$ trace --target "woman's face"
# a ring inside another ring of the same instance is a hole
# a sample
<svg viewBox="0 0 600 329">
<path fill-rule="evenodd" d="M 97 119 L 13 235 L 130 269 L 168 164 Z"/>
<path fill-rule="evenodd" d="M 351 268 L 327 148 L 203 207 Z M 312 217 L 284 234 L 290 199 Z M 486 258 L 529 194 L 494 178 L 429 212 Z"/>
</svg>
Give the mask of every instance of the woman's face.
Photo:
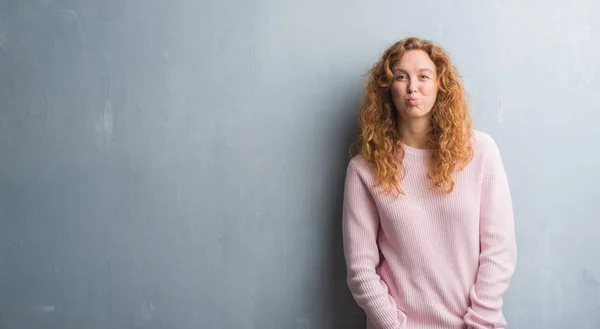
<svg viewBox="0 0 600 329">
<path fill-rule="evenodd" d="M 438 90 L 436 67 L 434 63 L 426 52 L 421 50 L 410 50 L 405 53 L 400 60 L 391 68 L 394 75 L 394 80 L 390 87 L 393 102 L 402 119 L 407 120 L 429 117 L 431 111 L 436 101 Z"/>
</svg>

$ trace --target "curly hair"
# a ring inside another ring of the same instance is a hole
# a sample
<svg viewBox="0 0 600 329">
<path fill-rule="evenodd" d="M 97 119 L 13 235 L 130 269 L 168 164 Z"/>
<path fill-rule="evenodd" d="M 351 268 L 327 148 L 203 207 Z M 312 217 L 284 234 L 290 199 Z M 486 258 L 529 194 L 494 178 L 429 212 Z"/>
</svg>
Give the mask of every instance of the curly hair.
<svg viewBox="0 0 600 329">
<path fill-rule="evenodd" d="M 392 100 L 390 86 L 394 80 L 392 68 L 402 57 L 404 53 L 410 50 L 424 50 L 436 65 L 438 90 L 437 98 L 431 112 L 431 124 L 427 134 L 429 147 L 432 151 L 427 175 L 432 182 L 432 188 L 437 188 L 446 193 L 451 193 L 454 188 L 453 172 L 462 169 L 474 158 L 471 142 L 471 117 L 469 113 L 465 92 L 456 69 L 444 49 L 432 41 L 411 37 L 398 41 L 385 50 L 380 59 L 369 71 L 369 76 L 365 90 L 365 97 L 359 110 L 359 134 L 350 148 L 351 155 L 362 155 L 375 171 L 377 177 L 375 186 L 381 186 L 386 193 L 394 191 L 398 194 L 404 194 L 399 182 L 406 176 L 406 169 L 403 164 L 405 152 L 401 144 L 402 140 L 398 130 L 398 120 L 402 120 L 398 113 Z"/>
</svg>

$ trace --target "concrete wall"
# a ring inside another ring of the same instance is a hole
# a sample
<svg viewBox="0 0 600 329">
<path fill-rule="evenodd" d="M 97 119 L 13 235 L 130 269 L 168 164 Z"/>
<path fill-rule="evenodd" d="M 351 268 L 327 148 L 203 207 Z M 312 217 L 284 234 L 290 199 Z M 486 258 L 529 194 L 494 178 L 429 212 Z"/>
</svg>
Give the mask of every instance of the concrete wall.
<svg viewBox="0 0 600 329">
<path fill-rule="evenodd" d="M 475 126 L 493 135 L 501 149 L 513 191 L 520 262 L 505 301 L 505 313 L 511 328 L 600 328 L 600 172 L 600 85 L 598 66 L 600 55 L 600 3 L 591 1 L 326 1 L 59 0 L 0 1 L 0 329 L 109 328 L 296 329 L 363 328 L 363 315 L 347 291 L 341 244 L 341 199 L 349 143 L 355 128 L 355 116 L 366 72 L 388 45 L 409 34 L 432 39 L 445 46 L 460 69 L 470 95 Z"/>
</svg>

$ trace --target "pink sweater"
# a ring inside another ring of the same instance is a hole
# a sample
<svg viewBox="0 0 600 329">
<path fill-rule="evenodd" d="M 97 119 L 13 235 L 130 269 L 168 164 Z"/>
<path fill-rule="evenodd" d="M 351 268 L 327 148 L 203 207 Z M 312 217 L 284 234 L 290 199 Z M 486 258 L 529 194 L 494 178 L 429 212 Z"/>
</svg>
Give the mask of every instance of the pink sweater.
<svg viewBox="0 0 600 329">
<path fill-rule="evenodd" d="M 431 182 L 426 175 L 430 151 L 405 146 L 404 164 L 407 170 L 406 178 L 400 183 L 404 193 L 396 199 L 373 188 L 374 174 L 366 160 L 359 156 L 353 158 L 348 165 L 345 187 L 343 213 L 343 235 L 349 287 L 356 301 L 367 315 L 367 328 L 388 329 L 423 329 L 506 328 L 506 322 L 502 312 L 503 296 L 509 285 L 517 261 L 512 204 L 507 179 L 497 145 L 489 135 L 474 130 L 473 137 L 474 159 L 461 171 L 456 172 L 454 192 L 448 194 L 430 188 Z"/>
</svg>

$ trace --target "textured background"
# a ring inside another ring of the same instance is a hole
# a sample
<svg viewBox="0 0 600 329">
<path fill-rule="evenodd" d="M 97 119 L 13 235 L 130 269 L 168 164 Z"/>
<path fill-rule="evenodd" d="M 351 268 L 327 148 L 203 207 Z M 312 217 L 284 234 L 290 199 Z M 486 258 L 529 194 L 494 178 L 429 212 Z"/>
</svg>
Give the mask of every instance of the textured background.
<svg viewBox="0 0 600 329">
<path fill-rule="evenodd" d="M 366 72 L 388 45 L 410 34 L 431 39 L 446 47 L 462 74 L 471 100 L 475 127 L 494 136 L 501 149 L 513 192 L 520 263 L 505 301 L 505 313 L 512 329 L 600 329 L 600 172 L 600 81 L 597 73 L 600 55 L 600 3 L 592 1 L 326 1 L 60 0 L 0 1 L 0 329 L 191 328 L 214 329 L 363 329 L 363 316 L 347 291 L 341 243 L 341 201 L 347 154 Z"/>
</svg>

